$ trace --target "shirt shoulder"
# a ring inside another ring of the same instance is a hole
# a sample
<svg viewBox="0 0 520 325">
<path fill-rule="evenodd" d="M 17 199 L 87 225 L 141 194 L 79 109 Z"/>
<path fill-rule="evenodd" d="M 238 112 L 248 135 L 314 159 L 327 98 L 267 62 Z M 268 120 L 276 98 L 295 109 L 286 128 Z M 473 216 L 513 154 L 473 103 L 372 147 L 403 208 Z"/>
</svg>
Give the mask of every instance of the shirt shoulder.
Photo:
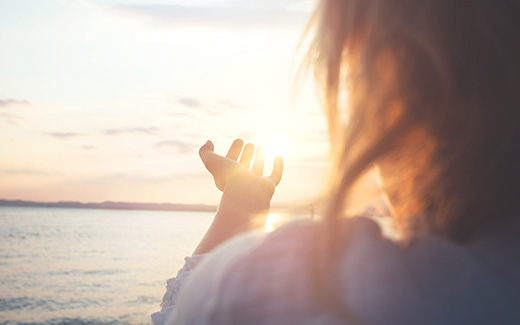
<svg viewBox="0 0 520 325">
<path fill-rule="evenodd" d="M 397 242 L 385 237 L 377 223 L 369 218 L 347 218 L 341 222 L 338 239 L 342 248 L 332 272 L 320 275 L 330 277 L 344 304 L 363 322 L 392 324 L 413 323 L 431 324 L 440 323 L 468 322 L 477 323 L 482 320 L 502 319 L 511 320 L 515 313 L 496 276 L 488 273 L 465 247 L 435 236 L 421 236 L 406 242 Z M 268 234 L 246 234 L 230 241 L 220 247 L 198 266 L 181 293 L 178 302 L 175 324 L 340 324 L 345 322 L 321 306 L 311 284 L 318 260 L 312 253 L 320 239 L 320 224 L 309 220 L 290 223 Z"/>
<path fill-rule="evenodd" d="M 232 240 L 220 247 L 199 265 L 181 293 L 174 317 L 176 323 L 218 324 L 243 323 L 299 323 L 326 324 L 335 322 L 330 316 L 319 311 L 310 284 L 314 260 L 310 251 L 315 247 L 319 230 L 319 223 L 309 220 L 302 220 L 289 223 L 268 234 L 248 234 Z M 376 241 L 382 239 L 379 227 L 375 222 L 366 218 L 351 218 L 346 221 L 344 226 L 348 227 L 350 233 L 361 238 L 369 237 Z M 189 309 L 197 308 L 197 316 L 189 315 Z"/>
</svg>

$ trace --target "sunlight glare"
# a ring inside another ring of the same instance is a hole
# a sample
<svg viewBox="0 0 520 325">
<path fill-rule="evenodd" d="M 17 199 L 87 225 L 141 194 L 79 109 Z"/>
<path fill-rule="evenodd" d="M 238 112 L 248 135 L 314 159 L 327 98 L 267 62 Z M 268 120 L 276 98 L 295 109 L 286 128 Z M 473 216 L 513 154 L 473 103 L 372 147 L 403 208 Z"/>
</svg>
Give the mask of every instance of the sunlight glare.
<svg viewBox="0 0 520 325">
<path fill-rule="evenodd" d="M 266 135 L 260 138 L 257 144 L 263 146 L 265 156 L 267 161 L 271 161 L 277 156 L 286 157 L 290 152 L 291 147 L 291 143 L 290 138 L 286 135 L 281 133 L 277 134 L 272 134 Z"/>
<path fill-rule="evenodd" d="M 267 218 L 266 220 L 264 232 L 270 232 L 279 227 L 284 220 L 283 221 L 283 216 L 280 214 L 274 213 L 270 213 Z"/>
</svg>

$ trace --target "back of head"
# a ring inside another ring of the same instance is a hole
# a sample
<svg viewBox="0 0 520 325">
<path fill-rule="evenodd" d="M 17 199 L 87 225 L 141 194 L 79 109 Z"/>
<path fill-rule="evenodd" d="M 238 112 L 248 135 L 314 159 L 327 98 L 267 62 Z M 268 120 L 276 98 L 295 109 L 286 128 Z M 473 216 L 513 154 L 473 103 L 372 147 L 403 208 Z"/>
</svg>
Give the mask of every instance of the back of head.
<svg viewBox="0 0 520 325">
<path fill-rule="evenodd" d="M 333 188 L 327 222 L 334 223 L 340 215 L 349 190 L 359 176 L 374 164 L 381 166 L 386 190 L 394 206 L 397 218 L 406 226 L 412 218 L 431 216 L 431 227 L 439 234 L 458 241 L 470 239 L 477 228 L 496 218 L 520 215 L 516 200 L 520 195 L 520 30 L 520 0 L 460 0 L 324 0 L 319 5 L 314 17 L 315 37 L 310 53 L 318 82 L 322 85 L 329 120 L 332 144 L 336 151 L 338 179 Z M 346 126 L 339 123 L 341 111 L 343 92 L 348 100 Z"/>
</svg>

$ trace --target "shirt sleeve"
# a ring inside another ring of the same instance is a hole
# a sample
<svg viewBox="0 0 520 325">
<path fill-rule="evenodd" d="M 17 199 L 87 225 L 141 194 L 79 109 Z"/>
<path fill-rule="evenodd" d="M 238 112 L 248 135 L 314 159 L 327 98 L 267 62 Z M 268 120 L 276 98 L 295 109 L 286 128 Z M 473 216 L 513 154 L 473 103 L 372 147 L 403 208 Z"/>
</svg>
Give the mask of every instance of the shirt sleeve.
<svg viewBox="0 0 520 325">
<path fill-rule="evenodd" d="M 221 281 L 234 272 L 233 268 L 236 261 L 248 254 L 263 242 L 266 234 L 259 232 L 250 232 L 235 237 L 221 245 L 209 254 L 200 264 L 186 282 L 178 296 L 179 297 L 176 308 L 170 307 L 170 313 L 161 319 L 167 324 L 212 324 L 211 317 L 212 312 L 222 296 L 222 291 L 220 285 Z"/>
<path fill-rule="evenodd" d="M 183 287 L 189 277 L 190 274 L 199 263 L 207 254 L 203 254 L 201 255 L 196 255 L 189 257 L 185 257 L 185 263 L 183 267 L 179 270 L 176 277 L 168 279 L 166 283 L 166 292 L 163 297 L 161 304 L 161 310 L 152 314 L 151 316 L 153 325 L 160 325 L 164 324 L 173 310 L 177 300 L 180 289 Z"/>
</svg>

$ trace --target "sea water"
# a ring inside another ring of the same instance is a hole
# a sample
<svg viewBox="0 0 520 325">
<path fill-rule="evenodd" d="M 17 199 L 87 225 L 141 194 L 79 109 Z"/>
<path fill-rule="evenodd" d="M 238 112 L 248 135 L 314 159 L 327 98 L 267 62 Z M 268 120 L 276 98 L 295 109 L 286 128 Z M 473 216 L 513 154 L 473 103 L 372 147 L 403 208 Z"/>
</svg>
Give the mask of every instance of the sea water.
<svg viewBox="0 0 520 325">
<path fill-rule="evenodd" d="M 214 213 L 191 212 L 42 208 L 0 207 L 0 324 L 60 324 L 64 323 L 79 324 L 133 324 L 150 323 L 150 313 L 157 311 L 165 290 L 165 281 L 174 275 L 183 264 L 183 258 L 190 255 L 210 224 Z"/>
<path fill-rule="evenodd" d="M 184 256 L 190 256 L 211 223 L 214 213 L 196 212 L 46 208 L 0 207 L 0 324 L 149 324 L 151 313 L 159 310 L 167 279 L 175 276 L 184 263 Z M 265 229 L 270 231 L 291 220 L 308 219 L 310 215 L 292 215 L 272 213 L 268 216 Z M 394 236 L 392 222 L 389 218 L 376 218 L 390 237 Z"/>
</svg>

